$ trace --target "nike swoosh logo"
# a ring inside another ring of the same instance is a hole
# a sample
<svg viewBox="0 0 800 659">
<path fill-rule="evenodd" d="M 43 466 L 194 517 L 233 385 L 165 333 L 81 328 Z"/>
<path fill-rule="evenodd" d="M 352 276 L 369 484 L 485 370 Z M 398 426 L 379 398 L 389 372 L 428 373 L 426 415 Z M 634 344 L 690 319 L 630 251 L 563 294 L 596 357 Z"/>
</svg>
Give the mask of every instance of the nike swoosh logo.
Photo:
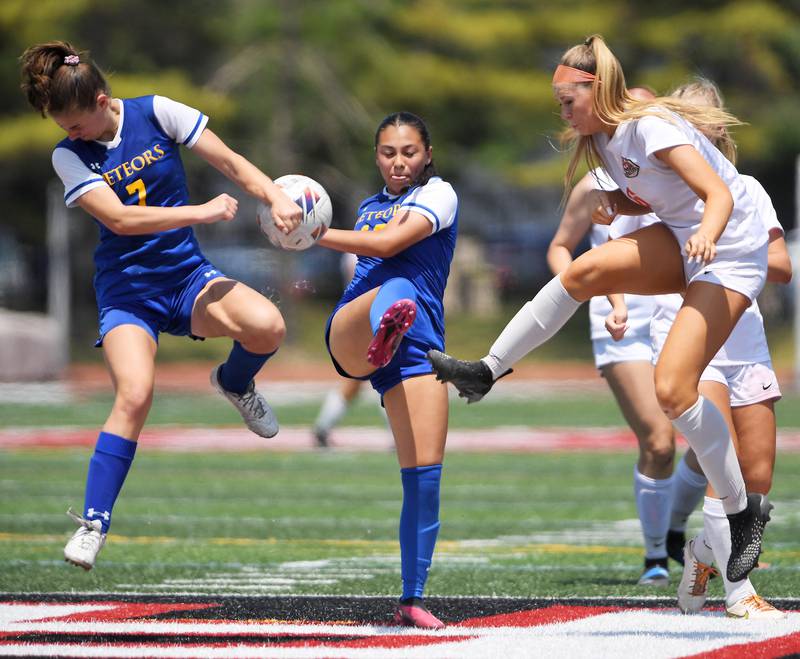
<svg viewBox="0 0 800 659">
<path fill-rule="evenodd" d="M 762 389 L 765 390 L 769 389 L 772 385 L 771 381 L 769 384 L 765 385 L 762 384 Z"/>
</svg>

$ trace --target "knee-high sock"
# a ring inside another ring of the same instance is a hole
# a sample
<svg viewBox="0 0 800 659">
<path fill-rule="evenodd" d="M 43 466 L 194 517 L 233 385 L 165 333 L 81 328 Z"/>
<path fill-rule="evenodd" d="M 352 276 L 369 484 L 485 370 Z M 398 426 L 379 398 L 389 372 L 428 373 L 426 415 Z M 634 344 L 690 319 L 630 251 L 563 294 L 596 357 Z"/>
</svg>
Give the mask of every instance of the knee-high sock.
<svg viewBox="0 0 800 659">
<path fill-rule="evenodd" d="M 137 443 L 110 433 L 100 432 L 88 469 L 85 495 L 84 518 L 88 520 L 100 519 L 104 534 L 108 531 L 114 504 L 122 487 L 135 454 Z"/>
<path fill-rule="evenodd" d="M 316 420 L 314 424 L 314 428 L 321 431 L 328 432 L 339 423 L 350 405 L 338 389 L 334 389 L 328 393 L 319 412 Z"/>
<path fill-rule="evenodd" d="M 684 456 L 679 463 L 673 475 L 671 502 L 671 516 L 669 528 L 676 531 L 685 531 L 688 519 L 691 514 L 703 498 L 707 485 L 707 480 L 703 474 L 698 474 L 687 465 Z"/>
<path fill-rule="evenodd" d="M 754 594 L 755 590 L 748 578 L 735 582 L 728 581 L 726 574 L 728 561 L 730 556 L 731 549 L 730 526 L 721 501 L 715 498 L 705 497 L 703 509 L 704 527 L 704 533 L 707 544 L 711 545 L 716 565 L 723 581 L 726 597 L 726 603 L 729 607 L 742 598 Z"/>
<path fill-rule="evenodd" d="M 401 572 L 403 587 L 402 599 L 413 597 L 422 597 L 439 529 L 439 495 L 442 464 L 400 469 L 403 488 L 403 503 L 400 519 L 399 534 L 401 554 Z"/>
<path fill-rule="evenodd" d="M 741 511 L 746 507 L 746 491 L 741 471 L 725 420 L 711 401 L 699 396 L 697 401 L 681 415 L 672 421 L 674 427 L 683 434 L 687 441 L 693 449 L 706 477 L 723 503 L 726 513 L 731 514 Z"/>
<path fill-rule="evenodd" d="M 275 352 L 264 354 L 257 354 L 247 351 L 238 341 L 234 341 L 233 346 L 226 361 L 221 367 L 218 375 L 220 383 L 225 390 L 239 394 L 243 394 L 250 383 L 266 362 Z"/>
<path fill-rule="evenodd" d="M 564 287 L 558 275 L 538 291 L 535 297 L 524 305 L 506 326 L 489 350 L 489 354 L 482 359 L 490 368 L 495 378 L 498 378 L 528 353 L 548 340 L 568 321 L 582 303 L 571 297 Z"/>
<path fill-rule="evenodd" d="M 413 285 L 408 279 L 397 277 L 388 280 L 381 286 L 370 308 L 369 316 L 373 334 L 377 333 L 382 316 L 393 303 L 401 299 L 410 299 L 415 302 L 417 298 L 416 290 Z"/>
<path fill-rule="evenodd" d="M 666 544 L 666 535 L 668 530 L 670 509 L 671 478 L 665 479 L 655 479 L 643 475 L 639 472 L 638 467 L 634 466 L 634 490 L 636 503 L 645 545 L 645 557 L 649 559 L 667 557 Z"/>
</svg>

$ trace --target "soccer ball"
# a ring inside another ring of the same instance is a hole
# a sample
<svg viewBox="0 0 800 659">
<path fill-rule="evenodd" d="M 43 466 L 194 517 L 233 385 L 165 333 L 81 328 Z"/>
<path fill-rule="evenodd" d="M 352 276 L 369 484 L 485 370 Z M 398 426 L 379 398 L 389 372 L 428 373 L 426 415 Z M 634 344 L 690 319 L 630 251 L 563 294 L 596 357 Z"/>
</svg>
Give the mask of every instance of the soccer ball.
<svg viewBox="0 0 800 659">
<path fill-rule="evenodd" d="M 303 211 L 303 218 L 301 224 L 288 234 L 284 234 L 276 225 L 273 220 L 270 207 L 260 201 L 257 212 L 258 220 L 262 231 L 274 246 L 293 251 L 305 250 L 315 244 L 331 224 L 332 214 L 332 206 L 329 195 L 319 183 L 309 177 L 302 175 L 285 175 L 273 181 L 283 188 L 288 197 L 294 201 Z"/>
</svg>

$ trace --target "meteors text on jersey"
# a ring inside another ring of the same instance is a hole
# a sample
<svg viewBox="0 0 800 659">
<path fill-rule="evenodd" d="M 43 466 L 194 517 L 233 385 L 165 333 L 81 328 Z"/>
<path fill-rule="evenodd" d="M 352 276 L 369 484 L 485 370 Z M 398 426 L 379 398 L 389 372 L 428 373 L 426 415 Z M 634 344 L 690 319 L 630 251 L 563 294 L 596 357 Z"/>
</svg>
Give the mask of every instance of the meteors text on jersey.
<svg viewBox="0 0 800 659">
<path fill-rule="evenodd" d="M 160 144 L 155 144 L 152 149 L 148 149 L 141 154 L 136 156 L 113 169 L 103 173 L 102 176 L 110 186 L 127 178 L 133 176 L 149 165 L 159 160 L 166 155 Z"/>
</svg>

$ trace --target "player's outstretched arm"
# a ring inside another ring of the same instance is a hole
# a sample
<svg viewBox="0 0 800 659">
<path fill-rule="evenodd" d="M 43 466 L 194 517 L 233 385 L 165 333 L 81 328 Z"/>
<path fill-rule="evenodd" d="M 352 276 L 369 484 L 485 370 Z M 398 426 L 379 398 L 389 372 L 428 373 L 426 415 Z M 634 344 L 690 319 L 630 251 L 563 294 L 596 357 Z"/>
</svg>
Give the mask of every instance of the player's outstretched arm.
<svg viewBox="0 0 800 659">
<path fill-rule="evenodd" d="M 268 176 L 243 156 L 233 151 L 211 130 L 205 129 L 191 150 L 222 173 L 244 191 L 251 196 L 270 206 L 273 220 L 281 231 L 288 233 L 299 225 L 303 218 L 302 209 L 287 196 L 280 186 L 276 185 Z"/>
<path fill-rule="evenodd" d="M 379 231 L 361 231 L 329 229 L 319 241 L 320 245 L 338 251 L 349 252 L 362 256 L 369 256 L 383 258 L 389 258 L 416 243 L 431 235 L 432 229 L 431 221 L 421 214 L 403 209 Z"/>
<path fill-rule="evenodd" d="M 204 204 L 167 207 L 140 205 L 124 205 L 110 187 L 102 186 L 91 190 L 82 195 L 77 202 L 81 208 L 104 224 L 109 230 L 119 235 L 137 235 L 153 233 L 198 224 L 208 224 L 220 221 L 230 221 L 234 219 L 238 208 L 238 201 L 226 194 L 222 194 Z"/>
</svg>

